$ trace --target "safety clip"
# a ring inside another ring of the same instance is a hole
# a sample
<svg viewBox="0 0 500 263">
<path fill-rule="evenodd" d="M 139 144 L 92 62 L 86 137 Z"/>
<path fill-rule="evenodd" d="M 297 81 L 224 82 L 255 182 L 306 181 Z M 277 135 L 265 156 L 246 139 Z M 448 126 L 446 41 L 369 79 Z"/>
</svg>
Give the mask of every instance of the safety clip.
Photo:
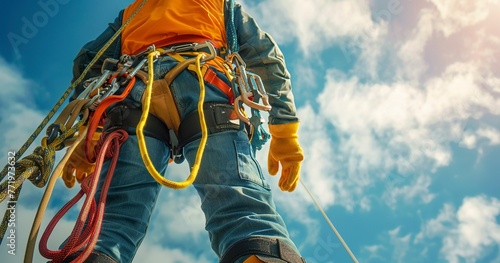
<svg viewBox="0 0 500 263">
<path fill-rule="evenodd" d="M 47 145 L 50 145 L 56 138 L 62 134 L 61 127 L 60 129 L 60 124 L 56 123 L 52 123 L 48 128 L 46 133 L 47 135 Z"/>
<path fill-rule="evenodd" d="M 234 103 L 235 111 L 240 119 L 249 125 L 253 124 L 252 122 L 242 110 L 240 102 L 255 110 L 270 111 L 272 107 L 269 103 L 269 97 L 266 91 L 259 75 L 246 71 L 246 64 L 238 53 L 233 53 L 227 56 L 233 68 L 233 73 L 234 77 L 232 82 L 233 90 L 235 98 Z M 261 99 L 263 103 L 259 103 Z"/>
</svg>

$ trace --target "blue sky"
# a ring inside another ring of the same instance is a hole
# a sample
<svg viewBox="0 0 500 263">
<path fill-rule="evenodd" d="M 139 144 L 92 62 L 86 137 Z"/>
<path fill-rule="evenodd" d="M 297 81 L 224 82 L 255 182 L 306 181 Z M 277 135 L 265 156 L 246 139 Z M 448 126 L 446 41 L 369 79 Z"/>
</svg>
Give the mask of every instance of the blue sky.
<svg viewBox="0 0 500 263">
<path fill-rule="evenodd" d="M 467 1 L 423 0 L 418 1 L 394 0 L 320 0 L 300 1 L 296 0 L 248 1 L 242 3 L 258 20 L 262 28 L 272 34 L 283 49 L 292 78 L 301 125 L 300 140 L 306 154 L 301 178 L 314 194 L 360 262 L 500 262 L 500 161 L 500 25 L 497 21 L 500 14 L 500 0 Z M 4 85 L 0 92 L 0 123 L 3 129 L 0 135 L 0 149 L 5 162 L 9 151 L 18 149 L 70 84 L 72 60 L 82 45 L 99 34 L 130 1 L 117 2 L 42 0 L 13 3 L 5 2 L 0 15 L 0 80 Z M 217 262 L 210 248 L 198 197 L 193 189 L 178 191 L 163 189 L 149 232 L 137 255 L 137 262 L 149 262 L 169 258 L 174 262 Z M 292 237 L 308 262 L 351 262 L 348 256 L 301 186 L 292 194 L 279 192 L 276 178 L 268 177 L 274 189 L 276 203 L 288 226 Z M 19 218 L 16 256 L 10 256 L 4 243 L 0 249 L 0 257 L 8 262 L 22 262 L 26 239 L 42 191 L 28 184 L 24 188 L 17 213 Z M 59 182 L 44 223 L 77 191 Z M 63 221 L 49 243 L 53 250 L 71 230 L 74 212 Z M 188 174 L 187 166 L 170 166 L 167 176 L 178 179 Z M 257 156 L 262 165 L 266 166 L 267 152 L 267 147 Z M 39 254 L 34 262 L 44 262 Z"/>
</svg>

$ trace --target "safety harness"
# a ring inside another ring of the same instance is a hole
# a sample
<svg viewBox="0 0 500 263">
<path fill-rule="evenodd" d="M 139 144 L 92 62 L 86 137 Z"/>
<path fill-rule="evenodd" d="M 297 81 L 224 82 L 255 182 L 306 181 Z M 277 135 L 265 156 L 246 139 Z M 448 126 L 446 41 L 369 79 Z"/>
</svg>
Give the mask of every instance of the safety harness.
<svg viewBox="0 0 500 263">
<path fill-rule="evenodd" d="M 120 146 L 126 139 L 129 134 L 137 134 L 141 155 L 146 167 L 153 177 L 162 185 L 176 189 L 187 187 L 196 179 L 208 134 L 229 130 L 238 130 L 245 126 L 246 131 L 251 135 L 253 130 L 251 120 L 242 109 L 244 103 L 249 107 L 261 109 L 270 109 L 269 105 L 256 103 L 259 98 L 267 104 L 267 97 L 258 77 L 247 73 L 244 69 L 244 64 L 239 63 L 232 66 L 234 74 L 229 66 L 226 74 L 232 81 L 232 87 L 215 75 L 214 70 L 202 63 L 214 58 L 217 54 L 210 42 L 179 46 L 162 49 L 150 48 L 138 56 L 122 56 L 119 60 L 107 59 L 103 65 L 101 76 L 90 79 L 85 82 L 85 89 L 76 100 L 72 101 L 63 112 L 71 112 L 68 123 L 73 123 L 79 114 L 84 113 L 73 143 L 84 141 L 86 157 L 90 163 L 95 163 L 95 171 L 87 178 L 77 178 L 81 185 L 80 192 L 62 208 L 51 221 L 43 234 L 39 245 L 40 253 L 54 262 L 60 262 L 79 251 L 81 252 L 74 262 L 79 262 L 89 256 L 99 235 L 106 198 L 107 188 L 112 177 Z M 191 173 L 185 181 L 181 182 L 170 181 L 157 172 L 149 157 L 145 141 L 145 135 L 160 139 L 171 146 L 173 159 L 177 162 L 182 162 L 182 148 L 186 143 L 202 137 Z M 200 84 L 200 96 L 197 111 L 188 115 L 182 122 L 169 87 L 176 75 L 186 69 L 194 71 L 198 77 Z M 67 241 L 61 249 L 55 251 L 48 249 L 47 242 L 53 229 L 66 212 L 85 196 L 85 200 L 78 219 Z M 154 80 L 153 65 L 156 58 L 166 55 L 178 59 L 179 63 L 160 80 Z M 136 81 L 138 77 L 147 84 L 142 100 L 143 106 L 142 110 L 127 106 L 123 101 L 128 96 Z M 220 88 L 235 104 L 204 103 L 205 82 Z M 103 162 L 108 158 L 113 158 L 100 197 L 94 198 L 98 180 Z M 47 140 L 53 142 L 63 131 L 57 121 L 47 129 Z M 95 150 L 90 146 L 96 132 L 102 132 L 101 138 Z M 151 96 L 153 92 L 160 94 L 161 103 L 156 103 L 152 111 Z M 74 184 L 74 177 L 63 178 L 68 188 Z M 209 53 L 197 51 L 207 48 Z M 60 170 L 61 162 L 56 170 Z M 174 102 L 169 104 L 164 101 Z"/>
<path fill-rule="evenodd" d="M 150 47 L 145 51 L 133 56 L 123 55 L 119 60 L 108 58 L 102 66 L 102 75 L 84 81 L 85 90 L 75 100 L 68 104 L 54 124 L 47 127 L 47 137 L 43 138 L 41 148 L 36 148 L 34 157 L 29 156 L 23 160 L 30 163 L 16 162 L 16 171 L 23 171 L 21 176 L 15 178 L 13 187 L 3 184 L 0 193 L 0 201 L 9 198 L 16 201 L 24 179 L 29 179 L 40 187 L 47 185 L 31 230 L 25 256 L 25 262 L 32 262 L 33 250 L 39 228 L 52 191 L 65 163 L 70 157 L 78 144 L 84 143 L 87 161 L 95 164 L 94 172 L 83 178 L 76 178 L 82 189 L 54 217 L 43 234 L 40 243 L 40 253 L 54 262 L 62 262 L 78 253 L 73 262 L 81 262 L 91 254 L 100 232 L 107 191 L 113 174 L 121 144 L 126 140 L 129 134 L 137 134 L 139 147 L 145 166 L 156 181 L 165 186 L 176 189 L 184 188 L 193 183 L 198 172 L 208 135 L 222 131 L 243 129 L 247 132 L 251 141 L 256 138 L 263 143 L 268 137 L 261 127 L 262 122 L 259 110 L 269 111 L 271 107 L 260 77 L 246 70 L 246 66 L 242 58 L 238 55 L 234 24 L 234 1 L 230 1 L 230 15 L 229 50 L 216 50 L 209 41 L 201 43 L 189 43 L 162 48 Z M 149 157 L 144 136 L 151 136 L 171 145 L 173 160 L 178 163 L 183 161 L 182 147 L 194 139 L 201 139 L 191 172 L 185 181 L 181 182 L 170 181 L 157 172 Z M 200 92 L 197 110 L 182 120 L 171 92 L 170 85 L 177 75 L 185 69 L 195 72 L 200 84 Z M 85 195 L 85 200 L 73 230 L 62 248 L 54 251 L 47 248 L 47 242 L 53 229 L 66 212 Z M 54 113 L 73 89 L 81 82 L 88 71 L 147 1 L 144 0 L 138 8 L 99 52 L 77 80 L 68 89 L 55 107 Z M 134 86 L 137 77 L 147 84 L 142 101 L 142 110 L 129 107 L 122 101 L 127 97 Z M 154 62 L 161 56 L 169 56 L 180 62 L 160 80 L 154 80 Z M 219 88 L 228 98 L 229 104 L 205 102 L 205 82 Z M 111 157 L 111 164 L 99 199 L 94 198 L 103 162 Z M 206 62 L 218 56 L 224 56 L 225 62 L 221 66 L 230 84 L 219 78 L 214 70 Z M 50 177 L 54 161 L 54 151 L 69 147 L 67 152 Z M 62 178 L 68 187 L 74 186 L 75 177 Z M 97 146 L 93 149 L 92 140 L 96 134 L 102 133 Z M 245 106 L 251 109 L 252 116 L 246 115 Z M 152 101 L 152 97 L 160 100 L 161 104 Z M 2 172 L 3 177 L 7 174 L 8 166 Z M 123 117 L 125 110 L 128 115 Z M 5 233 L 5 226 L 1 234 Z"/>
</svg>

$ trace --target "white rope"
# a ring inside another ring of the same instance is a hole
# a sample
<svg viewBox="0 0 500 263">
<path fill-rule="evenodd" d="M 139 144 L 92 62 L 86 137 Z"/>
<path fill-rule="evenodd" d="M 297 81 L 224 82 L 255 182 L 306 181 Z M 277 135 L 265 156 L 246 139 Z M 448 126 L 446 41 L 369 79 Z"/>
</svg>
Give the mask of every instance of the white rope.
<svg viewBox="0 0 500 263">
<path fill-rule="evenodd" d="M 309 190 L 300 178 L 299 180 L 300 182 L 318 209 L 322 214 L 324 218 L 330 226 L 333 231 L 342 244 L 345 249 L 350 256 L 354 263 L 359 263 L 355 256 L 352 252 L 348 246 L 327 215 L 316 200 Z"/>
</svg>

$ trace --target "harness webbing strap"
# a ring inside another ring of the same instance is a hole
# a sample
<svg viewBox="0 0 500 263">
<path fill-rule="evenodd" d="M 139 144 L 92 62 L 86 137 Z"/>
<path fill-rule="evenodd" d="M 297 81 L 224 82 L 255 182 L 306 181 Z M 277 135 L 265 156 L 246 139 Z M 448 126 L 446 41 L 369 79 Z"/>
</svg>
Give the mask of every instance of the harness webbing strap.
<svg viewBox="0 0 500 263">
<path fill-rule="evenodd" d="M 235 103 L 234 102 L 234 96 L 233 92 L 232 87 L 227 84 L 222 79 L 218 77 L 216 72 L 213 69 L 209 68 L 206 72 L 204 76 L 204 80 L 208 83 L 209 83 L 220 89 L 229 99 L 231 104 Z"/>
<path fill-rule="evenodd" d="M 118 129 L 122 129 L 126 131 L 130 135 L 136 135 L 136 127 L 140 120 L 143 111 L 139 108 L 130 107 L 122 104 L 114 106 L 108 113 L 107 111 L 105 122 L 103 126 L 103 132 L 110 132 Z M 146 136 L 155 138 L 169 144 L 169 134 L 167 126 L 158 118 L 150 113 L 144 128 L 144 133 Z"/>
<path fill-rule="evenodd" d="M 208 102 L 204 104 L 205 118 L 209 134 L 212 134 L 224 131 L 233 130 L 238 130 L 242 129 L 240 120 L 234 111 L 233 105 L 223 104 Z M 178 147 L 180 148 L 192 141 L 199 138 L 201 133 L 201 130 L 198 111 L 195 111 L 187 116 L 181 123 L 179 127 L 179 135 L 178 137 L 179 143 Z"/>
<path fill-rule="evenodd" d="M 179 63 L 170 70 L 167 73 L 162 79 L 156 80 L 153 83 L 153 87 L 151 97 L 151 102 L 150 113 L 162 120 L 168 128 L 174 131 L 177 136 L 179 136 L 179 127 L 181 123 L 180 116 L 177 106 L 170 89 L 170 85 L 179 74 L 184 70 L 188 69 L 194 72 L 197 72 L 196 63 L 196 57 L 190 58 L 184 58 L 182 54 L 191 55 L 196 55 L 200 53 L 186 52 L 184 53 L 167 53 L 166 55 L 176 59 Z M 232 87 L 222 80 L 213 69 L 207 66 L 202 66 L 201 73 L 203 76 L 204 81 L 213 85 L 220 89 L 228 98 L 231 104 L 234 102 L 234 97 Z M 143 96 L 142 103 L 144 105 L 146 96 Z"/>
</svg>

